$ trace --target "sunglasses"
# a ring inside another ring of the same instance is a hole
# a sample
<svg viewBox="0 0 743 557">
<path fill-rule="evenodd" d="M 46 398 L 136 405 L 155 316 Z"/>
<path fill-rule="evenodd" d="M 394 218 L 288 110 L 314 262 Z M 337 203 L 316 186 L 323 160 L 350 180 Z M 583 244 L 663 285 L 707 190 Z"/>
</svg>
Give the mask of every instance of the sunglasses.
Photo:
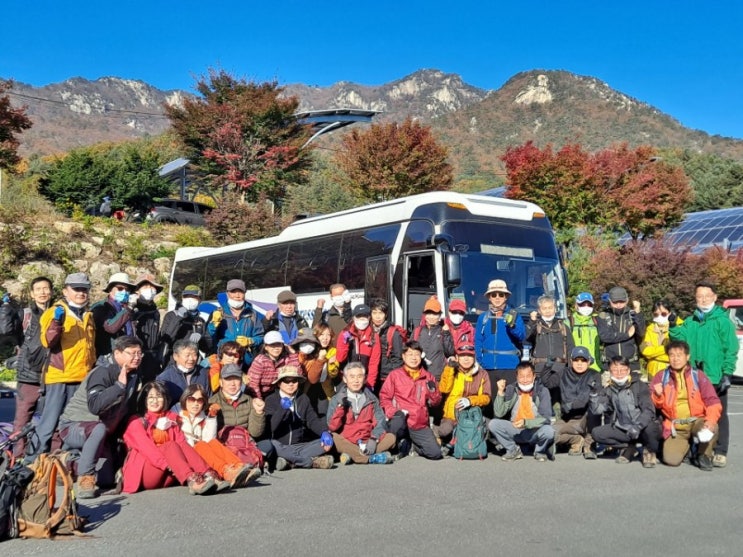
<svg viewBox="0 0 743 557">
<path fill-rule="evenodd" d="M 286 378 L 281 380 L 283 381 L 281 382 L 288 383 L 298 383 L 299 381 L 299 379 L 295 378 Z"/>
<path fill-rule="evenodd" d="M 593 307 L 593 303 L 591 302 L 585 301 L 587 302 L 581 302 L 577 304 L 580 307 Z"/>
<path fill-rule="evenodd" d="M 71 287 L 72 290 L 77 293 L 81 293 L 88 294 L 89 290 L 88 288 L 82 287 Z"/>
<path fill-rule="evenodd" d="M 203 403 L 205 399 L 203 397 L 199 397 L 189 396 L 185 399 L 190 403 Z"/>
<path fill-rule="evenodd" d="M 228 356 L 236 358 L 239 358 L 240 356 L 241 355 L 237 352 L 230 352 L 226 351 L 222 354 L 225 356 Z"/>
<path fill-rule="evenodd" d="M 471 345 L 466 345 L 458 348 L 457 351 L 458 354 L 466 353 L 470 353 L 474 354 L 475 350 L 475 347 Z"/>
<path fill-rule="evenodd" d="M 662 312 L 658 313 L 653 313 L 654 317 L 663 316 L 661 317 L 666 317 L 670 314 L 667 312 Z"/>
<path fill-rule="evenodd" d="M 493 292 L 489 294 L 489 298 L 490 297 L 504 298 L 507 297 L 507 294 L 502 292 Z"/>
</svg>

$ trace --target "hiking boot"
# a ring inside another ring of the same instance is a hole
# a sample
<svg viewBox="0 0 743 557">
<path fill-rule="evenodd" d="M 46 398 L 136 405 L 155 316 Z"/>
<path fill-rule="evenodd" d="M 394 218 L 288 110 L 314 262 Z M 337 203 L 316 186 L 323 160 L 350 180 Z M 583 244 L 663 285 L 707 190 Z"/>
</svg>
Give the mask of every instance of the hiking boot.
<svg viewBox="0 0 743 557">
<path fill-rule="evenodd" d="M 278 457 L 276 461 L 275 471 L 283 471 L 287 470 L 291 468 L 291 464 L 284 458 L 282 457 Z"/>
<path fill-rule="evenodd" d="M 251 467 L 247 465 L 235 464 L 231 464 L 225 467 L 223 475 L 224 480 L 228 482 L 231 488 L 238 488 L 243 487 L 247 484 L 247 479 L 251 471 Z"/>
<path fill-rule="evenodd" d="M 98 497 L 98 492 L 96 486 L 96 475 L 83 475 L 78 478 L 78 482 L 77 499 L 93 499 Z"/>
<path fill-rule="evenodd" d="M 593 444 L 591 443 L 585 443 L 583 449 L 583 455 L 584 459 L 589 460 L 593 460 L 597 459 L 597 455 L 595 451 L 593 449 Z"/>
<path fill-rule="evenodd" d="M 715 454 L 712 460 L 713 466 L 715 467 L 722 468 L 726 467 L 727 463 L 727 456 L 722 454 Z"/>
<path fill-rule="evenodd" d="M 534 455 L 535 460 L 539 462 L 545 462 L 548 460 L 548 456 L 546 454 L 542 453 L 535 452 Z"/>
<path fill-rule="evenodd" d="M 255 481 L 263 474 L 262 470 L 258 467 L 249 467 L 249 472 L 242 486 L 242 487 L 246 486 Z"/>
<path fill-rule="evenodd" d="M 216 490 L 217 486 L 213 478 L 208 478 L 197 473 L 192 473 L 187 480 L 187 485 L 189 489 L 189 493 L 192 495 L 205 495 L 213 492 Z"/>
<path fill-rule="evenodd" d="M 705 471 L 712 471 L 714 466 L 714 462 L 712 458 L 704 454 L 700 454 L 697 459 L 697 464 L 700 470 Z"/>
<path fill-rule="evenodd" d="M 352 460 L 350 455 L 346 453 L 341 453 L 339 460 L 341 465 L 348 465 L 352 463 Z"/>
<path fill-rule="evenodd" d="M 404 458 L 410 454 L 411 448 L 411 441 L 406 438 L 403 439 L 398 442 L 398 454 L 399 458 Z"/>
<path fill-rule="evenodd" d="M 654 468 L 656 464 L 656 457 L 655 453 L 645 449 L 642 456 L 642 464 L 643 468 Z"/>
<path fill-rule="evenodd" d="M 316 457 L 312 459 L 312 468 L 321 469 L 333 469 L 334 460 L 331 455 L 324 455 L 322 456 Z"/>
<path fill-rule="evenodd" d="M 634 456 L 635 452 L 635 446 L 629 446 L 623 450 L 619 457 L 615 458 L 615 462 L 621 464 L 626 464 L 631 462 Z"/>
<path fill-rule="evenodd" d="M 573 443 L 570 447 L 568 453 L 569 456 L 580 456 L 584 451 L 585 440 L 582 437 L 579 442 Z"/>
<path fill-rule="evenodd" d="M 447 446 L 446 444 L 441 446 L 441 452 L 442 458 L 446 458 L 446 457 L 450 456 L 452 448 L 448 445 Z"/>
<path fill-rule="evenodd" d="M 204 479 L 210 479 L 214 482 L 216 487 L 215 491 L 220 492 L 230 488 L 231 486 L 230 482 L 225 479 L 220 478 L 216 471 L 212 470 L 208 470 L 204 475 Z"/>
<path fill-rule="evenodd" d="M 517 447 L 514 451 L 508 452 L 506 454 L 501 457 L 503 461 L 513 461 L 524 458 L 521 449 Z"/>
<path fill-rule="evenodd" d="M 374 455 L 369 456 L 368 463 L 371 464 L 390 464 L 394 461 L 390 453 L 385 451 L 385 452 L 373 454 Z"/>
</svg>

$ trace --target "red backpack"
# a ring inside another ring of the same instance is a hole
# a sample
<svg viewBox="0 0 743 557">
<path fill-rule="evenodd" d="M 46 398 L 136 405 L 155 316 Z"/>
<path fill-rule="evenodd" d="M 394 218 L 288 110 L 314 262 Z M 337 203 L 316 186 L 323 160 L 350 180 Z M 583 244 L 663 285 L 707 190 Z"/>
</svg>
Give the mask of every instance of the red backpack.
<svg viewBox="0 0 743 557">
<path fill-rule="evenodd" d="M 247 429 L 241 426 L 225 426 L 219 433 L 218 437 L 220 441 L 244 463 L 262 469 L 263 465 L 263 455 L 255 442 L 251 437 Z"/>
<path fill-rule="evenodd" d="M 386 336 L 387 342 L 387 346 L 386 357 L 389 358 L 391 353 L 393 342 L 394 335 L 395 331 L 399 332 L 402 342 L 403 346 L 407 343 L 408 339 L 408 330 L 398 325 L 393 324 L 388 327 Z"/>
</svg>

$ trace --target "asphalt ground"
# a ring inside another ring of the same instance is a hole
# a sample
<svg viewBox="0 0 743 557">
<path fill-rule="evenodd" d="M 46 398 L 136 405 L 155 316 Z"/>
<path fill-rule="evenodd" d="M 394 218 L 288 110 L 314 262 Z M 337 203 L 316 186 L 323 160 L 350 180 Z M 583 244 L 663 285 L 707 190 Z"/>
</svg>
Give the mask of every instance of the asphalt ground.
<svg viewBox="0 0 743 557">
<path fill-rule="evenodd" d="M 743 388 L 735 386 L 728 396 L 732 432 L 728 467 L 705 473 L 692 466 L 643 468 L 637 459 L 629 464 L 616 464 L 611 457 L 590 461 L 560 453 L 554 462 L 539 463 L 532 458 L 506 463 L 493 454 L 483 461 L 458 461 L 451 458 L 435 462 L 412 456 L 391 465 L 352 465 L 331 470 L 291 470 L 264 477 L 253 487 L 204 497 L 190 496 L 184 486 L 123 496 L 105 496 L 81 503 L 81 513 L 89 516 L 88 538 L 65 537 L 54 540 L 11 540 L 0 543 L 3 555 L 150 556 L 201 555 L 289 555 L 358 556 L 391 555 L 437 556 L 506 554 L 513 556 L 570 555 L 670 555 L 687 556 L 742 555 L 743 543 Z"/>
</svg>

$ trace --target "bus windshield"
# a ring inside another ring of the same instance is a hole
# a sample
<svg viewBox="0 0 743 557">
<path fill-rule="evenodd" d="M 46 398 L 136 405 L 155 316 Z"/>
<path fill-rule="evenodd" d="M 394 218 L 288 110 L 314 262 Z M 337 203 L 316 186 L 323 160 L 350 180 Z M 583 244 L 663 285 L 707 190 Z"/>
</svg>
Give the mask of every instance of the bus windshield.
<svg viewBox="0 0 743 557">
<path fill-rule="evenodd" d="M 484 295 L 488 282 L 494 279 L 504 279 L 512 293 L 508 303 L 523 314 L 536 309 L 538 296 L 549 294 L 557 298 L 559 314 L 564 314 L 565 287 L 553 236 L 546 222 L 544 227 L 536 227 L 530 223 L 502 222 L 449 221 L 442 225 L 442 231 L 454 237 L 455 249 L 461 254 L 462 283 L 449 294 L 452 299 L 464 298 L 469 309 L 477 313 L 487 310 L 488 302 Z"/>
</svg>

